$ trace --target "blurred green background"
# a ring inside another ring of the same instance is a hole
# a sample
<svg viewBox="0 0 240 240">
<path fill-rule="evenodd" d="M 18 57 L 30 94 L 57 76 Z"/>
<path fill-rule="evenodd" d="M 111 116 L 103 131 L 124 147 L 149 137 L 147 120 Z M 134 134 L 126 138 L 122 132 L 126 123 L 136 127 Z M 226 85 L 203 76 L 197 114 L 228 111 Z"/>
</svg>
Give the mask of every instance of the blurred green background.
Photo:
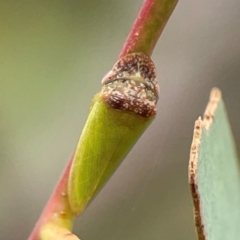
<svg viewBox="0 0 240 240">
<path fill-rule="evenodd" d="M 112 66 L 116 59 L 143 1 L 118 1 L 44 0 L 40 1 L 24 0 L 0 0 L 0 193 L 0 239 L 17 240 L 27 239 L 54 187 L 67 161 L 74 149 L 86 118 L 92 97 L 99 91 L 101 79 Z M 192 205 L 187 180 L 187 169 L 194 122 L 204 111 L 212 87 L 217 86 L 222 90 L 238 149 L 240 153 L 240 83 L 239 79 L 240 73 L 240 0 L 204 0 L 200 1 L 181 0 L 162 35 L 154 52 L 153 59 L 156 65 L 161 89 L 157 118 L 140 140 L 105 187 L 81 217 L 75 223 L 74 231 L 82 240 L 120 240 L 124 239 L 139 240 L 176 240 L 196 239 L 193 222 Z"/>
</svg>

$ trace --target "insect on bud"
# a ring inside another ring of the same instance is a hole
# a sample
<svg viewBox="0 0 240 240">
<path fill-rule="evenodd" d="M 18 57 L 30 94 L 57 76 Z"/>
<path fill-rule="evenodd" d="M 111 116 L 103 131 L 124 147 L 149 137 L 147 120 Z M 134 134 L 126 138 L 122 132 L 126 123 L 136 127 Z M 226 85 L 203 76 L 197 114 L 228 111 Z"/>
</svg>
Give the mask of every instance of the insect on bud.
<svg viewBox="0 0 240 240">
<path fill-rule="evenodd" d="M 122 58 L 114 65 L 112 69 L 102 80 L 102 89 L 100 93 L 95 95 L 88 118 L 81 135 L 75 153 L 71 169 L 68 185 L 69 204 L 73 213 L 78 214 L 82 213 L 92 198 L 97 194 L 125 157 L 142 134 L 151 123 L 156 115 L 156 105 L 159 94 L 159 87 L 156 78 L 156 73 L 154 65 L 150 58 L 142 53 L 133 53 L 127 55 Z"/>
</svg>

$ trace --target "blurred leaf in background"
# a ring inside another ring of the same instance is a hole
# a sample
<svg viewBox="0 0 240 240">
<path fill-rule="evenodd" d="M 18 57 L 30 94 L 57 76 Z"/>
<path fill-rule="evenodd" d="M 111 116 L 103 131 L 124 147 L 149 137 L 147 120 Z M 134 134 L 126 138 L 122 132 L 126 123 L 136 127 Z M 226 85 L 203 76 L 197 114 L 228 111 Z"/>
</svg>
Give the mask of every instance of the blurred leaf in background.
<svg viewBox="0 0 240 240">
<path fill-rule="evenodd" d="M 49 197 L 69 157 L 75 148 L 80 133 L 86 118 L 93 95 L 100 90 L 100 80 L 113 65 L 143 1 L 71 1 L 36 1 L 24 0 L 20 1 L 2 0 L 0 4 L 0 129 L 0 239 L 26 240 L 42 209 Z M 236 0 L 192 1 L 184 0 L 179 3 L 164 32 L 153 55 L 153 59 L 158 71 L 158 77 L 161 89 L 157 118 L 135 147 L 107 185 L 75 224 L 75 232 L 83 239 L 89 240 L 124 239 L 140 240 L 147 239 L 176 239 L 181 240 L 194 239 L 195 235 L 193 224 L 191 200 L 187 181 L 187 169 L 193 122 L 204 109 L 209 91 L 214 85 L 222 89 L 236 141 L 240 142 L 239 114 L 240 90 L 240 48 L 239 41 L 240 37 L 239 20 L 240 2 Z"/>
</svg>

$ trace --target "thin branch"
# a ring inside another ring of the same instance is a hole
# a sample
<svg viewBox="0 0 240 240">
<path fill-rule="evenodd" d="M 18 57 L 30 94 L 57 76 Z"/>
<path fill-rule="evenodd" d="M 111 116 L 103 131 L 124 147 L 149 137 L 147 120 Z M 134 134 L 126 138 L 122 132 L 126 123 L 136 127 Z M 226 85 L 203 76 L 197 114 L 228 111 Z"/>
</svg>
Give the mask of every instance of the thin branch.
<svg viewBox="0 0 240 240">
<path fill-rule="evenodd" d="M 28 239 L 29 240 L 41 240 L 42 229 L 45 225 L 51 223 L 49 224 L 64 228 L 65 229 L 70 232 L 72 230 L 72 226 L 74 217 L 70 208 L 67 193 L 68 179 L 70 170 L 72 163 L 73 157 L 71 157 L 54 191 L 40 217 L 31 234 Z M 54 239 L 66 239 L 62 238 L 58 237 Z M 55 231 L 58 232 L 60 231 Z"/>
<path fill-rule="evenodd" d="M 119 56 L 119 58 L 129 53 L 142 52 L 151 57 L 151 55 L 158 40 L 164 28 L 176 5 L 179 0 L 145 0 L 141 9 L 129 34 L 126 40 L 122 50 Z"/>
</svg>

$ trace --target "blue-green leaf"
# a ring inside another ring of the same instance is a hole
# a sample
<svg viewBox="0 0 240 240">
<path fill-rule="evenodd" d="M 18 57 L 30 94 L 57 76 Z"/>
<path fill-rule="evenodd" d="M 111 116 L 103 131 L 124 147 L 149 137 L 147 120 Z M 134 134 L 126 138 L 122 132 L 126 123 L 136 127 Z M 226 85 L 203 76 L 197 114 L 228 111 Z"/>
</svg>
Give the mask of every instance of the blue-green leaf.
<svg viewBox="0 0 240 240">
<path fill-rule="evenodd" d="M 240 239 L 240 177 L 239 164 L 233 139 L 224 104 L 221 98 L 221 92 L 217 89 L 213 89 L 211 94 L 209 103 L 206 109 L 203 120 L 200 119 L 196 120 L 192 145 L 191 149 L 189 167 L 189 180 L 193 199 L 195 222 L 197 230 L 198 238 L 202 240 L 236 240 Z"/>
</svg>

